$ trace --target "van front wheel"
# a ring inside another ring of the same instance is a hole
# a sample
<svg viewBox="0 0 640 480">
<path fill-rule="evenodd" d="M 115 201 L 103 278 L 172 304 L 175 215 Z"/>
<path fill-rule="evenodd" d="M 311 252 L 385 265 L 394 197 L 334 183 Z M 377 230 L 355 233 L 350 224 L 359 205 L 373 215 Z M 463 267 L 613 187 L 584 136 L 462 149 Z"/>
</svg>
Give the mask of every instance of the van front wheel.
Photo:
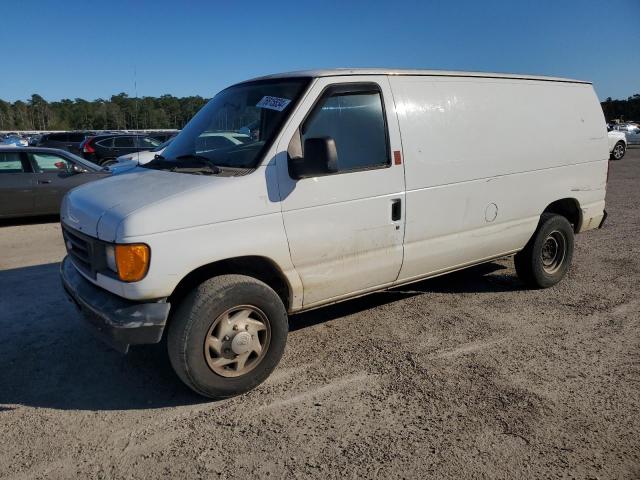
<svg viewBox="0 0 640 480">
<path fill-rule="evenodd" d="M 287 313 L 282 301 L 275 291 L 261 281 L 242 275 L 222 275 L 203 282 L 181 302 L 169 326 L 168 337 L 168 351 L 171 363 L 179 378 L 194 391 L 204 396 L 216 399 L 228 398 L 245 392 L 255 387 L 265 380 L 277 365 L 284 351 L 288 329 Z"/>
<path fill-rule="evenodd" d="M 514 260 L 516 271 L 520 279 L 529 286 L 536 288 L 547 288 L 556 284 L 564 277 L 570 266 L 574 248 L 574 236 L 572 226 L 566 218 L 555 214 L 545 213 L 541 215 L 538 228 L 523 250 L 516 254 Z"/>
</svg>

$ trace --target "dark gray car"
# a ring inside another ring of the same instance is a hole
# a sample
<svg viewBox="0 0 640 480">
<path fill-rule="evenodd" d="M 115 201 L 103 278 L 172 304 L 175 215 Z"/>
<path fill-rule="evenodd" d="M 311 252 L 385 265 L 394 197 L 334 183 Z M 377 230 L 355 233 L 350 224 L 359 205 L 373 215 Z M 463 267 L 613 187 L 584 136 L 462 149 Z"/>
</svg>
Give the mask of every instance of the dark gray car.
<svg viewBox="0 0 640 480">
<path fill-rule="evenodd" d="M 32 147 L 0 147 L 0 218 L 20 217 L 38 215 L 58 214 L 62 198 L 67 191 L 79 185 L 109 176 L 110 172 L 103 170 L 98 166 L 66 151 L 55 149 Z"/>
</svg>

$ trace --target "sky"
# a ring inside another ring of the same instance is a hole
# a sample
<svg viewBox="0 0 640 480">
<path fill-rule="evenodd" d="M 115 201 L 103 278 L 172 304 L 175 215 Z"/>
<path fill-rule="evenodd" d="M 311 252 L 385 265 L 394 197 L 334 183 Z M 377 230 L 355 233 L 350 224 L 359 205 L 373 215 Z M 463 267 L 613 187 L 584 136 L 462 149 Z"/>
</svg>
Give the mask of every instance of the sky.
<svg viewBox="0 0 640 480">
<path fill-rule="evenodd" d="M 640 91 L 640 0 L 473 0 L 407 1 L 403 0 L 279 1 L 275 0 L 191 1 L 111 1 L 74 0 L 28 1 L 1 0 L 3 15 L 0 42 L 4 54 L 0 64 L 0 98 L 9 101 L 26 100 L 35 92 L 50 101 L 66 98 L 106 98 L 123 91 L 131 96 L 198 95 L 210 97 L 227 85 L 261 75 L 300 69 L 340 67 L 383 67 L 486 71 L 560 76 L 592 81 L 599 97 L 625 98 Z"/>
</svg>

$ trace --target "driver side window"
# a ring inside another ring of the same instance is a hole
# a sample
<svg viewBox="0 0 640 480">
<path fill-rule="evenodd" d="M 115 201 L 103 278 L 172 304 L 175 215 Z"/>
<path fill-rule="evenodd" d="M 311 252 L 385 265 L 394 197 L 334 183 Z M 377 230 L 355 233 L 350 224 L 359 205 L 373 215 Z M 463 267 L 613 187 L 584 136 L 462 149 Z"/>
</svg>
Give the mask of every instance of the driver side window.
<svg viewBox="0 0 640 480">
<path fill-rule="evenodd" d="M 387 133 L 381 94 L 376 87 L 364 86 L 356 89 L 352 88 L 345 91 L 344 87 L 338 86 L 325 93 L 301 128 L 301 143 L 310 138 L 332 137 L 335 141 L 337 154 L 338 173 L 366 169 L 390 166 L 390 158 L 388 146 Z"/>
<path fill-rule="evenodd" d="M 34 168 L 37 173 L 54 172 L 67 172 L 71 171 L 72 163 L 62 157 L 56 155 L 43 153 L 32 153 L 30 154 Z"/>
</svg>

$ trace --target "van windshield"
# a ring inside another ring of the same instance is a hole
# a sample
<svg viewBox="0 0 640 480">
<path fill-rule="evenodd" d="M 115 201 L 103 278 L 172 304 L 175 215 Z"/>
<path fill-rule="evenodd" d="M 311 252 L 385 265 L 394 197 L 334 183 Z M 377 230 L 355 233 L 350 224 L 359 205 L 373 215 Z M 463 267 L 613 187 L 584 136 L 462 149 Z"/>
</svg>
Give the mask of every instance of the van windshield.
<svg viewBox="0 0 640 480">
<path fill-rule="evenodd" d="M 306 78 L 293 78 L 250 82 L 229 87 L 218 94 L 205 105 L 182 130 L 157 158 L 143 167 L 191 173 L 206 173 L 206 169 L 215 174 L 220 167 L 245 168 L 255 168 L 258 164 L 310 80 Z"/>
</svg>

